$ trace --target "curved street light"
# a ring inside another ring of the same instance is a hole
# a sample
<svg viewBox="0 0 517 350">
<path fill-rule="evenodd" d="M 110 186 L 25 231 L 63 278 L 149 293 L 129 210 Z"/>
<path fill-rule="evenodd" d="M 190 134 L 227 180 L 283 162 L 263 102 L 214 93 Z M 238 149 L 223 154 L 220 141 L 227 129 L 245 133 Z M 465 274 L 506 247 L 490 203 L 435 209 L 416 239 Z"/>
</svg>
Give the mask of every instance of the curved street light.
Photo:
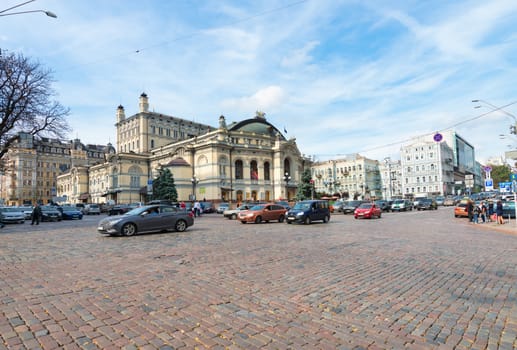
<svg viewBox="0 0 517 350">
<path fill-rule="evenodd" d="M 36 10 L 22 11 L 16 12 L 4 13 L 6 12 L 19 7 L 35 1 L 36 0 L 31 0 L 11 7 L 4 10 L 0 11 L 0 16 L 8 16 L 21 14 L 32 13 L 40 12 L 45 14 L 50 17 L 54 18 L 58 18 L 56 14 L 50 11 L 42 10 Z"/>
<path fill-rule="evenodd" d="M 285 172 L 285 173 L 283 178 L 285 182 L 286 198 L 288 201 L 289 199 L 288 186 L 289 182 L 291 179 L 291 177 L 288 172 Z"/>
</svg>

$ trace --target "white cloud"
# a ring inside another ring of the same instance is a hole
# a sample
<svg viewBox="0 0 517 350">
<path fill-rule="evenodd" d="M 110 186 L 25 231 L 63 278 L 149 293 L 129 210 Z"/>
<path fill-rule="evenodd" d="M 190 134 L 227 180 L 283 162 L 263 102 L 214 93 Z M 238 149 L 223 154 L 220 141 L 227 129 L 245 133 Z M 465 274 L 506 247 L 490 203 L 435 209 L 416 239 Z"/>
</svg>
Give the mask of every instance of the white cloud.
<svg viewBox="0 0 517 350">
<path fill-rule="evenodd" d="M 267 112 L 278 107 L 287 102 L 287 97 L 285 92 L 280 86 L 269 86 L 259 90 L 251 96 L 247 96 L 233 99 L 222 100 L 221 104 L 222 108 L 236 110 L 242 112 L 248 112 L 258 110 Z"/>
</svg>

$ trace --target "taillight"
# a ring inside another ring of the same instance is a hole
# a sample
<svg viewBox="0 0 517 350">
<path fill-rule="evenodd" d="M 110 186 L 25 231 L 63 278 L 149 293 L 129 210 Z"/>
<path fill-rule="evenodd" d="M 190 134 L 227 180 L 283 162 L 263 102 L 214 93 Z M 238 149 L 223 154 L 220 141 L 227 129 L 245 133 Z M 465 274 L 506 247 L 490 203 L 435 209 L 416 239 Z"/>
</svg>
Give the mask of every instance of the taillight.
<svg viewBox="0 0 517 350">
<path fill-rule="evenodd" d="M 194 214 L 191 212 L 189 212 L 188 215 L 189 217 L 194 218 Z"/>
</svg>

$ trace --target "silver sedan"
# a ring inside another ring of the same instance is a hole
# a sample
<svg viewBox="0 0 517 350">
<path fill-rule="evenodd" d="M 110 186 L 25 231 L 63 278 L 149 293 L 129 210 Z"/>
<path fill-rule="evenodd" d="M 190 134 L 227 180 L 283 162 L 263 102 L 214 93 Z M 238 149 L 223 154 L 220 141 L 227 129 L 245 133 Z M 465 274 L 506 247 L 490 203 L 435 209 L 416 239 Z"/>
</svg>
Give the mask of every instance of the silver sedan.
<svg viewBox="0 0 517 350">
<path fill-rule="evenodd" d="M 194 221 L 192 214 L 187 212 L 183 209 L 172 206 L 164 205 L 150 205 L 136 208 L 120 216 L 108 217 L 100 221 L 97 229 L 100 234 L 133 236 L 138 233 L 157 232 L 171 230 L 181 232 L 185 231 L 188 227 L 193 225 Z"/>
</svg>

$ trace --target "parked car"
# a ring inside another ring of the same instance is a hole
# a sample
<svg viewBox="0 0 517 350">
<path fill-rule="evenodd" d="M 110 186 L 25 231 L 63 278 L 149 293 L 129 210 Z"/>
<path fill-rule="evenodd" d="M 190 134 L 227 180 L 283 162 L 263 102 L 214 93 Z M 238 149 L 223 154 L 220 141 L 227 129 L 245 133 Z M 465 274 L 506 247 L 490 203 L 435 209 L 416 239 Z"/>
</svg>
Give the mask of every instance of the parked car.
<svg viewBox="0 0 517 350">
<path fill-rule="evenodd" d="M 310 224 L 314 221 L 323 221 L 324 223 L 328 223 L 330 219 L 330 213 L 328 201 L 322 200 L 306 200 L 304 201 L 300 201 L 294 204 L 293 208 L 289 209 L 286 215 L 286 220 L 287 224 L 291 224 L 293 222 L 303 223 L 306 224 Z"/>
<path fill-rule="evenodd" d="M 344 203 L 343 201 L 336 201 L 332 204 L 334 212 L 341 212 L 343 211 Z"/>
<path fill-rule="evenodd" d="M 443 206 L 453 206 L 455 205 L 455 201 L 454 197 L 450 196 L 444 199 Z"/>
<path fill-rule="evenodd" d="M 202 208 L 202 213 L 215 213 L 215 209 L 213 203 L 211 202 L 200 202 L 200 204 Z"/>
<path fill-rule="evenodd" d="M 418 211 L 423 210 L 437 210 L 438 208 L 438 206 L 437 201 L 431 198 L 420 199 L 419 203 L 416 208 Z"/>
<path fill-rule="evenodd" d="M 256 205 L 247 210 L 239 212 L 238 218 L 243 224 L 251 222 L 257 223 L 273 221 L 283 222 L 287 211 L 287 209 L 283 206 L 277 204 L 271 203 L 269 204 L 262 204 Z"/>
<path fill-rule="evenodd" d="M 511 218 L 515 218 L 515 202 L 513 201 L 508 201 L 503 203 L 503 216 L 505 219 L 509 217 Z"/>
<path fill-rule="evenodd" d="M 165 205 L 159 205 L 148 205 L 136 208 L 122 215 L 115 217 L 108 217 L 100 221 L 98 225 L 97 231 L 102 234 L 131 236 L 139 233 L 156 232 L 171 230 L 182 232 L 194 224 L 193 214 L 175 206 Z"/>
<path fill-rule="evenodd" d="M 58 210 L 56 206 L 48 205 L 43 205 L 45 206 L 40 206 L 42 213 L 41 221 L 48 221 L 46 222 L 53 221 L 61 221 L 62 219 L 62 215 L 60 211 Z"/>
<path fill-rule="evenodd" d="M 26 220 L 31 220 L 32 218 L 33 207 L 31 206 L 19 206 L 18 209 L 23 212 Z"/>
<path fill-rule="evenodd" d="M 411 201 L 404 199 L 395 199 L 391 206 L 391 211 L 399 211 L 397 212 L 404 211 L 413 210 L 413 204 Z"/>
<path fill-rule="evenodd" d="M 445 197 L 443 196 L 437 196 L 436 195 L 435 200 L 438 206 L 442 206 L 444 205 Z"/>
<path fill-rule="evenodd" d="M 468 217 L 467 204 L 466 202 L 461 202 L 457 204 L 454 209 L 454 215 L 456 218 L 461 217 Z"/>
<path fill-rule="evenodd" d="M 83 203 L 76 203 L 72 205 L 72 207 L 76 207 L 75 208 L 83 213 L 84 213 L 85 204 Z"/>
<path fill-rule="evenodd" d="M 238 214 L 242 211 L 243 211 L 247 210 L 251 208 L 251 206 L 247 204 L 243 204 L 235 209 L 230 209 L 226 210 L 223 212 L 223 216 L 229 219 L 230 219 L 234 220 L 238 218 Z"/>
<path fill-rule="evenodd" d="M 7 223 L 18 223 L 23 224 L 25 221 L 25 216 L 24 214 L 19 208 L 15 207 L 1 207 L 0 210 L 0 223 L 6 224 Z"/>
<path fill-rule="evenodd" d="M 230 204 L 226 202 L 221 202 L 217 207 L 216 212 L 219 214 L 223 214 L 224 211 L 229 209 L 230 205 Z"/>
<path fill-rule="evenodd" d="M 381 218 L 382 212 L 380 208 L 374 203 L 362 203 L 359 207 L 355 209 L 354 213 L 354 217 L 355 219 L 362 218 L 367 218 L 371 219 L 375 217 L 377 218 Z"/>
<path fill-rule="evenodd" d="M 83 213 L 86 215 L 100 215 L 101 211 L 99 204 L 86 204 L 84 208 Z"/>
<path fill-rule="evenodd" d="M 64 220 L 80 220 L 83 218 L 83 214 L 81 210 L 77 207 L 71 206 L 62 206 L 57 208 L 61 213 L 63 221 Z"/>
<path fill-rule="evenodd" d="M 391 208 L 391 204 L 389 201 L 385 200 L 377 200 L 373 202 L 383 211 L 389 212 Z"/>
<path fill-rule="evenodd" d="M 285 201 L 276 201 L 273 203 L 278 204 L 284 206 L 288 211 L 291 208 L 289 204 L 289 202 Z"/>
<path fill-rule="evenodd" d="M 343 207 L 342 210 L 344 214 L 350 214 L 354 213 L 355 209 L 365 202 L 361 200 L 349 200 L 345 202 Z"/>
<path fill-rule="evenodd" d="M 415 197 L 412 203 L 414 208 L 417 208 L 420 202 L 421 201 L 425 199 L 427 199 L 427 197 Z"/>
<path fill-rule="evenodd" d="M 117 215 L 124 214 L 128 212 L 132 209 L 129 205 L 116 205 L 109 209 L 108 214 L 108 215 L 112 216 L 113 215 Z"/>
</svg>

